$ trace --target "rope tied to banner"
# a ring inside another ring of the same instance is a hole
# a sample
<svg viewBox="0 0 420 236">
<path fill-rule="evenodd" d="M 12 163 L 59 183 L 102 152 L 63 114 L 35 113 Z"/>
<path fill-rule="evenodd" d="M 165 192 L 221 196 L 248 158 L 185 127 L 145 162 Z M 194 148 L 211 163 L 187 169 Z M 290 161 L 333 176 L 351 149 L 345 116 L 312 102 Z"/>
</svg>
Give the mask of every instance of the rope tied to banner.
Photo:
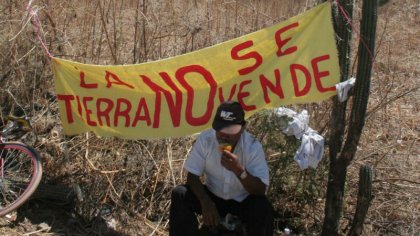
<svg viewBox="0 0 420 236">
<path fill-rule="evenodd" d="M 41 35 L 41 23 L 38 16 L 38 9 L 34 10 L 32 6 L 32 4 L 33 0 L 30 0 L 28 4 L 26 9 L 33 25 L 34 31 L 38 40 L 40 43 L 44 51 L 48 56 L 50 59 L 52 56 L 52 55 L 48 49 L 45 42 L 44 38 Z"/>
</svg>

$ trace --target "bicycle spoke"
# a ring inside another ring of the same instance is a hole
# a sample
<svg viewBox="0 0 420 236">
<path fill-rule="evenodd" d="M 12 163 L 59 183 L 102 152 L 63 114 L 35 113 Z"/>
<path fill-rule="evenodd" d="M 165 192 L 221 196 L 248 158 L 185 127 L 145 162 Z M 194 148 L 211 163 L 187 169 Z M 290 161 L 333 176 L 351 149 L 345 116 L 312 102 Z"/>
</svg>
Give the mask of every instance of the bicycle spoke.
<svg viewBox="0 0 420 236">
<path fill-rule="evenodd" d="M 25 150 L 25 149 L 18 145 L 3 146 L 0 146 L 0 212 L 7 208 L 15 208 L 14 205 L 23 203 L 24 200 L 19 200 L 23 198 L 27 199 L 28 197 L 26 191 L 30 186 L 36 172 L 34 169 L 35 165 L 32 151 Z"/>
</svg>

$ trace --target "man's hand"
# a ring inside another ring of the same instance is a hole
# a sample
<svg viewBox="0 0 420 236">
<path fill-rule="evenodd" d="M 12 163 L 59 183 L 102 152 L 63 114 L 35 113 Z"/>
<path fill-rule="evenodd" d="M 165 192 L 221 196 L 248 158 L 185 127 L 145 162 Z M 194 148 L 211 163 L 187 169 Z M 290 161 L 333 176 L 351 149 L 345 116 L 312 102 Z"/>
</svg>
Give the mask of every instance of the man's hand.
<svg viewBox="0 0 420 236">
<path fill-rule="evenodd" d="M 207 200 L 202 200 L 201 203 L 203 220 L 203 224 L 209 226 L 216 226 L 219 224 L 220 218 L 218 211 L 215 205 L 209 198 L 204 198 Z"/>
<path fill-rule="evenodd" d="M 226 150 L 224 150 L 222 154 L 221 161 L 222 166 L 231 171 L 237 176 L 241 175 L 242 172 L 246 170 L 244 168 L 239 161 L 237 156 L 234 154 Z M 244 187 L 249 193 L 257 195 L 265 195 L 265 193 L 267 186 L 258 178 L 253 176 L 249 173 L 248 173 L 246 178 L 244 179 L 240 179 L 241 182 Z"/>
<path fill-rule="evenodd" d="M 221 161 L 222 166 L 231 171 L 236 175 L 239 176 L 244 170 L 243 166 L 240 163 L 237 156 L 229 151 L 225 150 L 224 150 L 222 154 Z"/>
</svg>

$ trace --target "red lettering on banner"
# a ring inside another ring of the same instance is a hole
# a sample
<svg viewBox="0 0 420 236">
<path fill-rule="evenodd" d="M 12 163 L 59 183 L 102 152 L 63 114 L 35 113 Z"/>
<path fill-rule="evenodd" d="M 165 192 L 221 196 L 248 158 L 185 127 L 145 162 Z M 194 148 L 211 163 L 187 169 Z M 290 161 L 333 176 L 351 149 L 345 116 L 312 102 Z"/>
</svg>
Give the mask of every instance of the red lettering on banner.
<svg viewBox="0 0 420 236">
<path fill-rule="evenodd" d="M 284 98 L 284 94 L 281 85 L 281 78 L 279 69 L 275 69 L 274 71 L 276 83 L 275 85 L 262 74 L 260 76 L 260 83 L 263 90 L 264 98 L 264 99 L 267 104 L 271 102 L 271 101 L 268 94 L 268 89 L 270 89 L 273 93 L 277 94 L 278 97 L 282 99 Z"/>
<path fill-rule="evenodd" d="M 255 63 L 251 66 L 238 70 L 239 75 L 244 75 L 248 74 L 252 72 L 256 69 L 262 64 L 263 60 L 262 56 L 256 51 L 252 51 L 241 56 L 237 53 L 242 50 L 249 48 L 253 46 L 253 42 L 254 41 L 251 40 L 244 42 L 233 47 L 231 51 L 231 55 L 232 59 L 237 60 L 241 60 L 254 59 Z"/>
<path fill-rule="evenodd" d="M 114 104 L 112 100 L 107 98 L 98 98 L 97 102 L 96 100 L 97 114 L 97 118 L 100 126 L 103 126 L 102 117 L 104 117 L 106 122 L 106 126 L 111 126 L 110 121 L 110 117 L 109 113 L 110 113 L 114 106 Z M 105 104 L 107 106 L 103 109 L 102 110 L 103 105 L 101 104 Z"/>
<path fill-rule="evenodd" d="M 85 75 L 83 71 L 82 70 L 79 74 L 80 80 L 80 87 L 90 89 L 99 87 L 97 86 L 99 85 L 95 83 L 93 84 L 87 84 L 85 81 Z"/>
<path fill-rule="evenodd" d="M 317 88 L 320 92 L 334 91 L 336 90 L 335 86 L 325 88 L 322 86 L 321 79 L 322 77 L 326 77 L 330 75 L 329 71 L 319 71 L 318 64 L 318 63 L 322 61 L 327 60 L 330 58 L 329 55 L 323 55 L 315 58 L 311 61 L 312 67 L 314 73 L 314 77 Z"/>
<path fill-rule="evenodd" d="M 227 100 L 227 101 L 231 101 L 236 90 L 237 84 L 234 84 L 231 88 L 229 96 Z M 226 99 L 224 97 L 223 92 L 223 88 L 221 87 L 219 87 L 219 99 L 220 103 L 222 103 L 226 101 Z"/>
<path fill-rule="evenodd" d="M 239 89 L 237 97 L 238 101 L 242 106 L 245 111 L 249 111 L 257 109 L 255 105 L 249 105 L 249 106 L 244 103 L 243 99 L 249 96 L 250 94 L 249 92 L 245 92 L 243 91 L 244 87 L 252 82 L 251 80 L 243 80 L 239 85 Z"/>
<path fill-rule="evenodd" d="M 78 109 L 78 113 L 81 119 L 83 120 L 83 116 L 82 103 L 80 100 L 80 97 L 78 96 L 76 96 L 76 98 Z"/>
<path fill-rule="evenodd" d="M 187 101 L 185 114 L 187 123 L 193 126 L 198 126 L 206 124 L 211 118 L 214 106 L 214 100 L 217 89 L 217 84 L 213 77 L 211 73 L 203 67 L 199 65 L 190 65 L 181 68 L 177 70 L 175 75 L 180 84 L 187 90 Z M 208 100 L 206 105 L 200 104 L 206 106 L 207 110 L 202 116 L 198 117 L 193 117 L 193 107 L 194 89 L 186 82 L 185 75 L 189 73 L 197 73 L 203 76 L 204 80 L 209 84 L 210 90 Z"/>
<path fill-rule="evenodd" d="M 88 102 L 93 100 L 93 97 L 83 97 L 83 104 L 86 115 L 86 121 L 89 126 L 97 126 L 96 122 L 95 122 L 91 120 L 92 110 L 88 109 L 88 105 L 87 104 Z"/>
<path fill-rule="evenodd" d="M 150 126 L 151 124 L 151 120 L 149 112 L 145 98 L 141 98 L 138 105 L 135 117 L 134 118 L 132 125 L 132 127 L 134 127 L 136 126 L 138 121 L 146 121 L 147 126 Z M 144 111 L 144 115 L 140 115 L 142 114 L 142 111 Z"/>
<path fill-rule="evenodd" d="M 168 86 L 174 91 L 175 91 L 175 98 L 176 100 L 174 104 L 171 94 L 169 92 L 165 93 L 164 92 L 166 100 L 167 98 L 168 105 L 170 112 L 171 117 L 174 127 L 178 127 L 180 124 L 181 113 L 182 103 L 182 92 L 175 84 L 170 77 L 166 72 L 161 72 L 160 75 Z"/>
<path fill-rule="evenodd" d="M 67 122 L 70 124 L 74 122 L 72 114 L 71 103 L 72 100 L 74 100 L 74 96 L 72 95 L 67 95 L 57 94 L 57 99 L 60 101 L 64 101 L 66 112 Z"/>
<path fill-rule="evenodd" d="M 292 75 L 292 80 L 294 87 L 295 96 L 298 97 L 306 95 L 309 91 L 311 86 L 311 77 L 310 73 L 306 67 L 302 65 L 298 64 L 292 64 L 290 67 L 291 77 Z M 301 71 L 304 74 L 305 78 L 305 83 L 304 87 L 300 90 L 299 89 L 299 83 L 297 74 L 297 70 Z"/>
<path fill-rule="evenodd" d="M 130 116 L 129 112 L 131 111 L 132 106 L 130 101 L 124 98 L 118 98 L 116 102 L 116 107 L 114 117 L 114 126 L 118 126 L 118 117 L 123 117 L 125 118 L 125 122 L 124 127 L 129 127 L 130 123 Z M 123 108 L 123 104 L 125 104 L 125 109 Z"/>
<path fill-rule="evenodd" d="M 291 29 L 299 26 L 298 22 L 296 22 L 279 29 L 275 34 L 275 40 L 277 44 L 278 49 L 277 54 L 278 57 L 293 53 L 294 52 L 298 50 L 297 46 L 293 46 L 286 49 L 282 50 L 282 47 L 286 45 L 291 39 L 291 37 L 284 39 L 281 38 L 281 34 Z"/>
<path fill-rule="evenodd" d="M 160 123 L 161 102 L 161 93 L 163 89 L 157 85 L 152 82 L 147 76 L 141 75 L 140 76 L 145 83 L 153 90 L 154 90 L 156 94 L 155 103 L 155 107 L 153 124 L 153 128 L 158 128 Z"/>
<path fill-rule="evenodd" d="M 132 89 L 134 89 L 134 86 L 131 85 L 122 81 L 117 75 L 111 72 L 107 71 L 104 72 L 106 72 L 105 79 L 107 80 L 107 84 L 106 87 L 109 88 L 113 85 L 111 84 L 121 85 L 126 86 Z"/>
<path fill-rule="evenodd" d="M 156 94 L 155 111 L 154 117 L 153 128 L 158 128 L 159 126 L 160 115 L 161 105 L 161 93 L 163 93 L 166 99 L 174 127 L 178 127 L 180 124 L 181 113 L 182 101 L 182 93 L 179 88 L 178 89 L 167 73 L 161 72 L 160 74 L 163 79 L 167 85 L 171 87 L 175 93 L 175 102 L 170 92 L 159 86 L 151 81 L 151 79 L 144 75 L 140 75 L 144 83 L 150 87 Z"/>
</svg>

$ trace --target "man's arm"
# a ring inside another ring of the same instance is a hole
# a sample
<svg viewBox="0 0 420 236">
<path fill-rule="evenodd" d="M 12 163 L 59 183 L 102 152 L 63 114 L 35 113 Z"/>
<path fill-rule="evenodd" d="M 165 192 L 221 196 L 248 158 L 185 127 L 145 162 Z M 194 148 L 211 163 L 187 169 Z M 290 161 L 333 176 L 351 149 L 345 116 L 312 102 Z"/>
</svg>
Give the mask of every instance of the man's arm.
<svg viewBox="0 0 420 236">
<path fill-rule="evenodd" d="M 261 195 L 259 196 L 265 195 L 267 187 L 258 177 L 253 176 L 247 172 L 247 176 L 243 179 L 239 178 L 240 181 L 246 190 L 251 194 L 256 195 Z M 235 173 L 238 177 L 243 171 L 242 171 L 238 174 Z"/>
<path fill-rule="evenodd" d="M 199 176 L 193 174 L 188 172 L 187 179 L 187 184 L 200 202 L 200 203 L 202 210 L 204 225 L 215 226 L 219 224 L 220 218 L 218 211 L 215 205 L 209 196 L 204 189 L 204 187 L 201 181 Z"/>
<path fill-rule="evenodd" d="M 246 171 L 244 167 L 243 167 L 239 161 L 237 156 L 234 154 L 228 151 L 224 151 L 222 155 L 221 164 L 227 169 L 231 171 L 237 176 L 244 187 L 250 194 L 257 195 L 265 195 L 267 187 L 260 179 L 260 178 L 253 176 L 247 172 L 246 172 L 246 176 L 243 180 L 239 176 L 245 171 Z"/>
</svg>

